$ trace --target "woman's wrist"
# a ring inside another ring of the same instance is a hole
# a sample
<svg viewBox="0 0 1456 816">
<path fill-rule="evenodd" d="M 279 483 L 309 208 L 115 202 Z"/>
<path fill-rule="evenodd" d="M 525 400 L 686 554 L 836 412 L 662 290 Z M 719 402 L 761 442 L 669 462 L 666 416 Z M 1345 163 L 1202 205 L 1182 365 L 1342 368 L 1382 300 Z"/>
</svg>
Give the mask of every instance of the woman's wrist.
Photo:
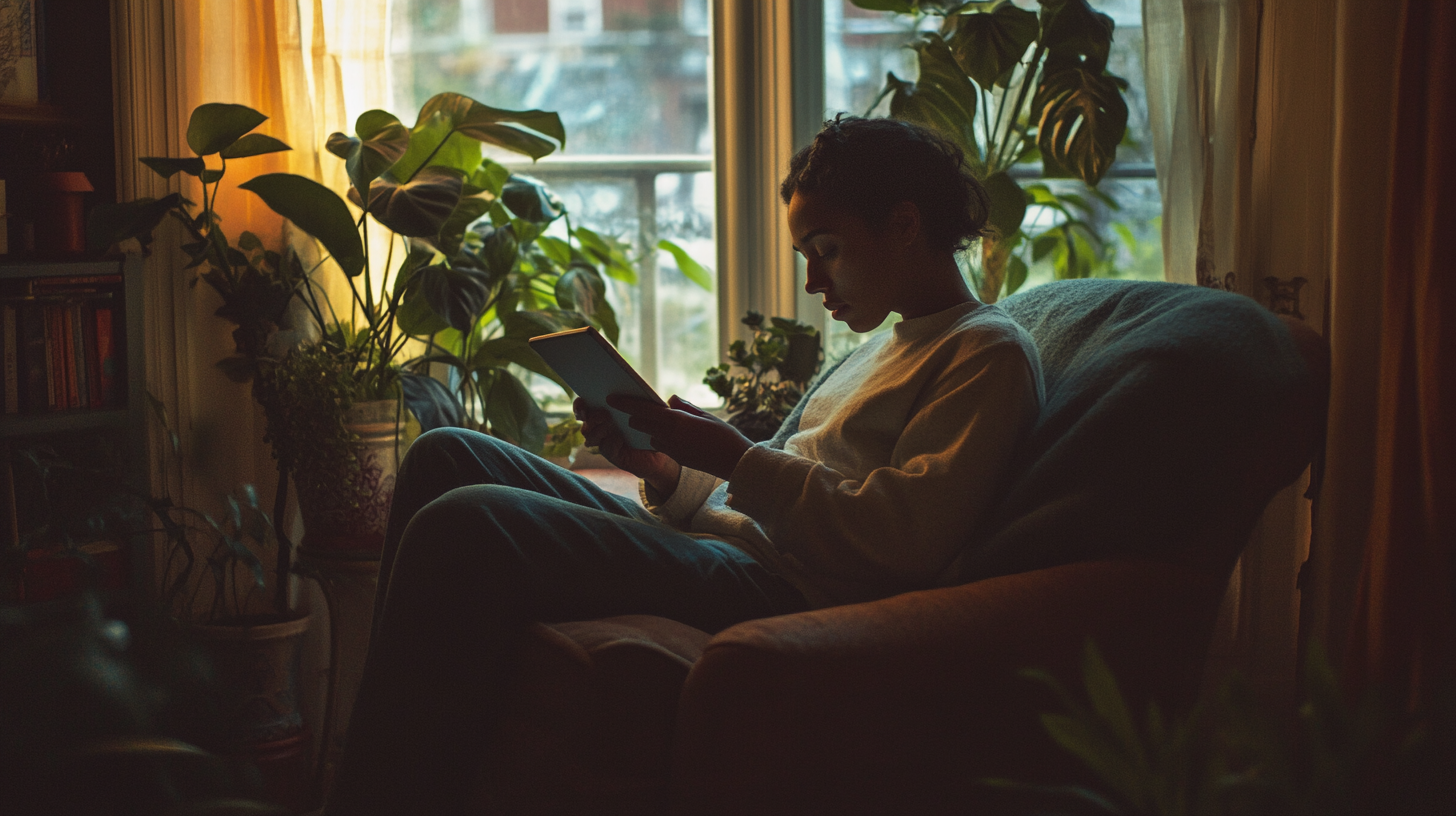
<svg viewBox="0 0 1456 816">
<path fill-rule="evenodd" d="M 681 467 L 676 461 L 669 458 L 666 466 L 658 472 L 643 477 L 646 482 L 665 500 L 675 492 L 681 473 Z"/>
</svg>

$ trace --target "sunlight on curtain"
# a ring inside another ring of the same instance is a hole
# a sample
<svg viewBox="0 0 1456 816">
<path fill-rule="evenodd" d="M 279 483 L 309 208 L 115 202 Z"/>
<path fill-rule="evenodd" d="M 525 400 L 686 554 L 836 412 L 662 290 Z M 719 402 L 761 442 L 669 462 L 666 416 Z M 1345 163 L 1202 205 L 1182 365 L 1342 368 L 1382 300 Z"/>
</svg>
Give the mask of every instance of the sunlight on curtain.
<svg viewBox="0 0 1456 816">
<path fill-rule="evenodd" d="M 342 194 L 348 187 L 343 161 L 321 149 L 328 135 L 337 131 L 352 133 L 354 119 L 365 110 L 387 107 L 392 97 L 388 62 L 389 0 L 206 0 L 179 5 L 183 69 L 182 106 L 185 111 L 207 102 L 230 102 L 253 107 L 271 118 L 258 129 L 291 145 L 292 152 L 236 160 L 225 178 L 218 209 L 230 239 L 246 229 L 255 233 L 268 245 L 277 246 L 282 239 L 283 221 L 250 192 L 236 190 L 236 185 L 265 172 L 289 172 L 307 176 Z M 336 267 L 328 263 L 317 277 L 340 313 L 351 301 L 348 287 Z M 371 232 L 371 257 L 385 258 L 389 250 L 385 230 Z M 304 235 L 289 236 L 305 258 L 313 257 L 313 242 Z"/>
</svg>

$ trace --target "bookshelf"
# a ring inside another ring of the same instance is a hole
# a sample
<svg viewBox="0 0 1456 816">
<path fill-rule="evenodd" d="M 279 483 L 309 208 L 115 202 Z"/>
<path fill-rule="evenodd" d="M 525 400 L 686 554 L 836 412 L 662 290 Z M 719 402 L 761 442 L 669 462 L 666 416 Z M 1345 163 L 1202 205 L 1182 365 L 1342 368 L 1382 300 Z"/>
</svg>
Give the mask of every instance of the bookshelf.
<svg viewBox="0 0 1456 816">
<path fill-rule="evenodd" d="M 148 488 L 147 405 L 145 389 L 143 265 L 140 255 L 79 260 L 0 260 L 0 378 L 0 527 L 0 543 L 16 558 L 11 563 L 31 581 L 36 565 L 31 554 L 18 554 L 18 544 L 35 551 L 66 542 L 88 546 L 102 570 L 114 582 L 128 573 L 127 586 L 142 588 L 151 581 L 150 549 L 120 535 L 123 513 L 139 510 L 139 492 Z M 112 324 L 110 355 L 98 344 L 97 311 L 105 311 Z M 46 563 L 41 569 L 49 575 L 78 567 Z M 110 356 L 109 377 L 103 380 L 101 358 Z M 25 331 L 30 326 L 31 356 L 26 360 Z M 65 345 L 63 326 L 71 329 L 75 343 Z M 14 338 L 17 350 L 13 357 L 6 347 Z M 88 542 L 91 537 L 120 547 Z M 6 580 L 14 582 L 20 577 L 13 570 Z M 55 316 L 70 311 L 63 323 Z"/>
</svg>

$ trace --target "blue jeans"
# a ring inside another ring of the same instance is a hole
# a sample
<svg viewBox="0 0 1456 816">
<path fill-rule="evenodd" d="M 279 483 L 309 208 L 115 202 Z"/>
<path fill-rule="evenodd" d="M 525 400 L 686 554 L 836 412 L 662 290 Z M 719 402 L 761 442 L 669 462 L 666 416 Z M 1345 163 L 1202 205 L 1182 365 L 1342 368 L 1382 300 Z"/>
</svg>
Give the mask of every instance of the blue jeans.
<svg viewBox="0 0 1456 816">
<path fill-rule="evenodd" d="M 693 538 L 658 521 L 636 503 L 604 491 L 590 481 L 483 433 L 443 428 L 420 436 L 400 467 L 381 564 L 371 645 L 327 810 L 331 814 L 458 812 L 500 711 L 496 703 L 510 679 L 522 632 L 529 623 L 581 620 L 627 614 L 657 614 L 713 633 L 744 620 L 802 611 L 808 604 L 792 585 L 728 543 Z"/>
</svg>

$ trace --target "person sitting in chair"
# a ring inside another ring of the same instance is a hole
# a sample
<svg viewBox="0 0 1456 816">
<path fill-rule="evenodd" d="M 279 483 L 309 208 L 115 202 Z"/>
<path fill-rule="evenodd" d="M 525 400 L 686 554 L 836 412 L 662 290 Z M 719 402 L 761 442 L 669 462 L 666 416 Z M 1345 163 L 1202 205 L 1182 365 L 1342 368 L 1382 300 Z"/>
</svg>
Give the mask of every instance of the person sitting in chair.
<svg viewBox="0 0 1456 816">
<path fill-rule="evenodd" d="M 433 430 L 416 440 L 401 465 L 382 558 L 372 641 L 326 813 L 461 812 L 527 625 L 640 613 L 665 617 L 714 633 L 742 621 L 879 598 L 955 582 L 958 559 L 978 545 L 1017 446 L 1038 417 L 1043 394 L 1039 363 L 1029 335 L 999 309 L 976 301 L 955 258 L 984 232 L 989 203 L 956 146 L 926 129 L 905 122 L 840 116 L 793 158 L 781 191 L 795 248 L 807 260 L 806 290 L 854 332 L 871 332 L 893 312 L 903 318 L 889 330 L 869 339 L 811 388 L 774 440 L 756 446 L 729 424 L 675 396 L 664 406 L 620 397 L 611 403 L 652 439 L 653 452 L 629 448 L 605 411 L 575 404 L 585 435 L 613 464 L 641 478 L 645 508 L 493 437 L 457 429 Z"/>
</svg>

